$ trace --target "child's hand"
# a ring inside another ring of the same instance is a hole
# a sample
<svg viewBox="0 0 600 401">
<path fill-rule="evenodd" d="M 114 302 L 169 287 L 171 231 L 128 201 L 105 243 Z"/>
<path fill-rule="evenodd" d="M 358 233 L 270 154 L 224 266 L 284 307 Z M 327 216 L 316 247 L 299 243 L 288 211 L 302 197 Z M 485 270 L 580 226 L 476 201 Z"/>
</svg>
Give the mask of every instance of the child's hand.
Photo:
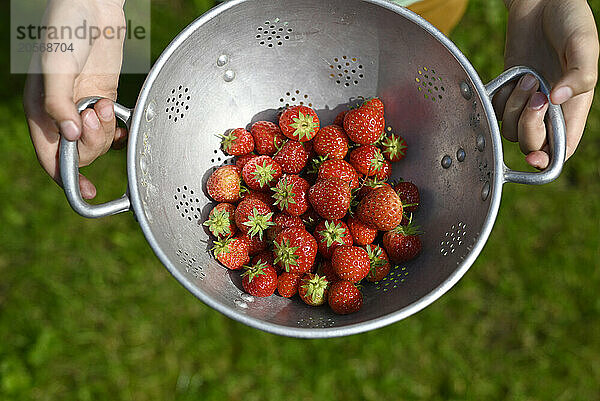
<svg viewBox="0 0 600 401">
<path fill-rule="evenodd" d="M 89 38 L 79 39 L 72 37 L 74 52 L 48 52 L 33 58 L 24 93 L 24 106 L 32 141 L 40 164 L 55 181 L 60 184 L 60 170 L 58 164 L 58 152 L 61 133 L 69 140 L 79 140 L 78 147 L 81 167 L 87 165 L 107 151 L 113 143 L 122 144 L 127 132 L 121 128 L 116 129 L 116 123 L 112 100 L 116 99 L 118 79 L 121 66 L 123 38 L 110 40 L 102 36 L 90 43 Z M 101 28 L 124 26 L 123 0 L 56 0 L 48 3 L 45 16 L 45 26 L 77 28 L 85 20 L 88 27 L 93 25 Z M 75 102 L 87 96 L 101 96 L 109 99 L 99 101 L 93 109 L 87 109 L 79 115 Z M 83 198 L 90 199 L 95 196 L 96 190 L 91 182 L 80 174 L 80 187 Z"/>
<path fill-rule="evenodd" d="M 509 11 L 505 53 L 505 69 L 517 65 L 524 65 L 532 67 L 548 80 L 553 89 L 550 95 L 552 103 L 562 105 L 567 131 L 567 159 L 574 153 L 582 136 L 597 80 L 598 58 L 599 51 L 598 36 L 593 15 L 586 1 L 581 0 L 505 0 Z M 544 116 L 548 106 L 547 98 L 537 91 L 538 82 L 530 76 L 525 76 L 515 85 L 505 87 L 494 97 L 494 105 L 502 125 L 503 135 L 509 140 L 518 142 L 529 164 L 539 169 L 547 167 L 549 159 Z"/>
</svg>

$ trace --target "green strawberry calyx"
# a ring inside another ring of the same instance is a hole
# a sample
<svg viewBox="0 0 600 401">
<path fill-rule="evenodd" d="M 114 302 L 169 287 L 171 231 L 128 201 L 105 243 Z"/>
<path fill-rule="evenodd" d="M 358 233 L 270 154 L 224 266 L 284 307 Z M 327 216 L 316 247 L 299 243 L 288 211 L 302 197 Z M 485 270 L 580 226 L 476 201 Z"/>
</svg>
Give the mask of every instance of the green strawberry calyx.
<svg viewBox="0 0 600 401">
<path fill-rule="evenodd" d="M 311 299 L 314 304 L 318 304 L 322 302 L 324 298 L 324 294 L 329 285 L 328 280 L 323 276 L 319 276 L 318 274 L 314 274 L 310 279 L 305 281 L 301 287 L 306 290 L 306 296 Z"/>
<path fill-rule="evenodd" d="M 398 158 L 402 158 L 406 154 L 407 146 L 406 142 L 403 138 L 392 133 L 391 135 L 386 138 L 382 141 L 382 147 L 384 148 L 383 152 L 387 154 L 390 159 Z"/>
<path fill-rule="evenodd" d="M 274 178 L 277 172 L 273 165 L 266 160 L 264 160 L 261 166 L 260 164 L 255 165 L 255 170 L 251 173 L 259 184 L 261 188 L 267 186 Z"/>
<path fill-rule="evenodd" d="M 211 250 L 213 251 L 215 258 L 217 258 L 221 255 L 225 253 L 230 253 L 231 251 L 231 246 L 234 240 L 238 240 L 237 239 L 230 237 L 218 241 L 214 241 L 214 245 L 212 249 Z"/>
<path fill-rule="evenodd" d="M 314 173 L 318 173 L 320 167 L 322 163 L 328 160 L 329 155 L 324 155 L 326 156 L 319 156 L 312 159 L 310 166 L 307 170 L 307 173 L 311 174 Z"/>
<path fill-rule="evenodd" d="M 248 215 L 248 220 L 242 223 L 249 228 L 248 234 L 252 239 L 257 233 L 261 241 L 263 237 L 263 232 L 270 226 L 275 225 L 275 223 L 271 221 L 273 213 L 274 212 L 270 212 L 266 214 L 260 214 L 256 208 L 253 207 L 252 214 Z"/>
<path fill-rule="evenodd" d="M 288 181 L 287 177 L 283 177 L 272 190 L 274 191 L 273 197 L 275 200 L 274 204 L 279 206 L 281 210 L 286 210 L 290 204 L 296 204 L 294 197 L 297 195 L 293 192 L 294 188 L 294 185 Z"/>
<path fill-rule="evenodd" d="M 335 242 L 342 245 L 344 244 L 343 238 L 347 236 L 346 230 L 342 226 L 340 222 L 337 223 L 332 221 L 325 221 L 325 229 L 319 232 L 325 241 L 328 248 L 332 246 Z"/>
<path fill-rule="evenodd" d="M 291 266 L 298 266 L 297 260 L 300 256 L 295 253 L 299 248 L 298 246 L 295 247 L 291 246 L 289 240 L 284 238 L 281 244 L 276 241 L 274 243 L 275 247 L 274 252 L 276 257 L 273 263 L 280 263 L 285 268 L 286 272 L 289 272 Z"/>
<path fill-rule="evenodd" d="M 231 235 L 231 224 L 230 213 L 223 209 L 214 209 L 214 210 L 209 217 L 209 219 L 204 222 L 203 225 L 208 227 L 208 228 L 214 236 L 218 238 Z"/>
<path fill-rule="evenodd" d="M 370 269 L 369 274 L 372 278 L 376 276 L 376 268 L 383 266 L 388 263 L 385 259 L 381 257 L 382 253 L 382 249 L 376 245 L 373 246 L 369 244 L 365 248 L 369 257 L 370 263 Z"/>
<path fill-rule="evenodd" d="M 383 155 L 379 149 L 378 148 L 374 156 L 369 161 L 369 167 L 368 169 L 369 173 L 380 171 L 383 166 L 385 159 Z"/>
<path fill-rule="evenodd" d="M 310 139 L 315 134 L 315 130 L 318 126 L 318 123 L 314 122 L 314 117 L 310 114 L 305 115 L 301 112 L 299 112 L 297 117 L 293 117 L 292 119 L 294 122 L 288 125 L 296 130 L 292 133 L 300 140 L 306 137 Z"/>
<path fill-rule="evenodd" d="M 223 135 L 218 135 L 222 138 L 221 143 L 222 147 L 224 151 L 229 152 L 230 149 L 234 144 L 237 139 L 237 137 L 232 129 L 231 131 Z"/>
<path fill-rule="evenodd" d="M 250 282 L 255 278 L 260 275 L 265 275 L 264 269 L 268 266 L 266 262 L 262 261 L 259 262 L 251 266 L 244 266 L 245 271 L 242 273 L 242 277 L 247 276 L 248 276 L 248 282 Z"/>
<path fill-rule="evenodd" d="M 420 227 L 415 224 L 412 219 L 412 213 L 409 218 L 409 221 L 407 225 L 399 225 L 391 230 L 392 232 L 401 234 L 405 236 L 410 236 L 419 235 L 423 234 L 423 233 L 420 228 Z"/>
</svg>

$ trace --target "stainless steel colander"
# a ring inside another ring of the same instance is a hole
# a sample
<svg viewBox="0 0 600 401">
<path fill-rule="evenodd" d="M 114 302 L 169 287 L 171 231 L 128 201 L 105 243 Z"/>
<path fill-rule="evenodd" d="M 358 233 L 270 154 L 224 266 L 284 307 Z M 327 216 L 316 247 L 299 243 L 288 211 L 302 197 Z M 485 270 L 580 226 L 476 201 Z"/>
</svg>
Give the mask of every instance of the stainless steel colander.
<svg viewBox="0 0 600 401">
<path fill-rule="evenodd" d="M 541 173 L 516 172 L 504 165 L 499 128 L 489 99 L 502 85 L 529 72 L 537 74 L 524 66 L 510 69 L 484 87 L 476 71 L 453 43 L 422 18 L 403 8 L 381 0 L 231 0 L 211 10 L 189 25 L 165 50 L 148 75 L 133 111 L 116 104 L 116 115 L 129 126 L 127 195 L 101 206 L 84 203 L 79 192 L 77 143 L 61 140 L 60 164 L 66 195 L 73 209 L 85 217 L 99 217 L 132 210 L 155 254 L 177 280 L 207 305 L 242 323 L 276 334 L 300 337 L 333 337 L 367 331 L 398 321 L 426 307 L 450 289 L 473 264 L 489 236 L 499 207 L 504 182 L 539 184 L 550 182 L 560 174 L 565 156 L 565 128 L 560 107 L 551 104 L 547 119 L 552 154 L 550 167 Z M 365 305 L 357 314 L 337 316 L 327 307 L 311 308 L 296 299 L 289 300 L 278 296 L 258 299 L 243 293 L 238 272 L 230 272 L 211 257 L 209 236 L 199 223 L 205 220 L 212 205 L 205 192 L 205 181 L 216 166 L 234 162 L 221 152 L 218 133 L 259 120 L 275 120 L 278 108 L 291 104 L 305 104 L 316 109 L 324 123 L 330 123 L 336 114 L 359 96 L 378 96 L 386 104 L 386 128 L 404 136 L 410 147 L 407 157 L 394 166 L 393 176 L 416 182 L 422 192 L 421 210 L 416 217 L 423 230 L 423 252 L 418 259 L 394 268 L 385 280 L 364 286 Z M 98 100 L 90 97 L 79 104 L 81 111 Z M 542 79 L 541 89 L 547 94 L 549 89 Z"/>
</svg>

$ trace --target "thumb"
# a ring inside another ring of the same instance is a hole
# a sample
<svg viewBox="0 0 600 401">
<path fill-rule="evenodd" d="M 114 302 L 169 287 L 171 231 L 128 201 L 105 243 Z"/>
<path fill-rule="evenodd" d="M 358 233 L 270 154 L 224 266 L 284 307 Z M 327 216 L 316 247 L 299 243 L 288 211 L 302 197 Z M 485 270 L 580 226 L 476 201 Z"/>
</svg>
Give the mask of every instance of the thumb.
<svg viewBox="0 0 600 401">
<path fill-rule="evenodd" d="M 67 139 L 72 141 L 76 140 L 80 137 L 82 124 L 81 119 L 76 106 L 73 100 L 73 89 L 75 78 L 74 74 L 62 74 L 44 74 L 44 106 L 47 113 L 57 124 L 60 132 Z"/>
<path fill-rule="evenodd" d="M 550 94 L 550 99 L 553 103 L 558 105 L 563 103 L 573 97 L 593 90 L 597 81 L 598 59 L 598 38 L 595 30 L 582 33 L 574 34 L 566 41 L 564 55 L 565 67 L 563 70 L 563 74 L 555 85 Z"/>
</svg>

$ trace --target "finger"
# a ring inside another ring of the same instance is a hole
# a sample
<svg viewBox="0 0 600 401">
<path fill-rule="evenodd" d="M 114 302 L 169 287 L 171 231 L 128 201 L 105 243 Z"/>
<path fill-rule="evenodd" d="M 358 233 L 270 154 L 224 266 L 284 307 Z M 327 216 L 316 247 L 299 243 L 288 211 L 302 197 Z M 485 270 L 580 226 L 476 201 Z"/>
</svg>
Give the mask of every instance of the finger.
<svg viewBox="0 0 600 401">
<path fill-rule="evenodd" d="M 531 152 L 541 150 L 545 143 L 546 137 L 546 129 L 544 119 L 548 106 L 548 98 L 542 92 L 535 92 L 530 98 L 528 103 L 521 114 L 518 123 L 518 135 L 519 145 L 522 152 L 527 155 Z"/>
<path fill-rule="evenodd" d="M 113 142 L 115 136 L 116 124 L 116 119 L 114 109 L 114 104 L 112 100 L 108 99 L 100 99 L 93 108 L 100 119 L 103 131 L 104 146 L 102 150 L 102 154 L 107 152 Z"/>
<path fill-rule="evenodd" d="M 492 100 L 493 105 L 495 112 L 497 120 L 500 121 L 502 120 L 503 114 L 505 107 L 507 101 L 516 85 L 513 81 L 501 87 L 498 91 L 494 96 Z"/>
<path fill-rule="evenodd" d="M 128 134 L 126 129 L 122 127 L 118 127 L 115 131 L 115 135 L 112 146 L 112 149 L 118 150 L 122 149 L 126 146 Z"/>
<path fill-rule="evenodd" d="M 80 172 L 79 176 L 79 180 L 80 192 L 83 198 L 86 199 L 92 199 L 95 197 L 97 192 L 96 188 L 92 182 L 83 175 Z"/>
<path fill-rule="evenodd" d="M 532 74 L 525 74 L 519 81 L 507 100 L 504 108 L 502 120 L 502 132 L 504 137 L 513 142 L 519 140 L 519 129 L 518 124 L 522 114 L 531 97 L 536 91 L 539 85 L 537 80 Z"/>
<path fill-rule="evenodd" d="M 526 155 L 525 159 L 528 164 L 537 169 L 542 170 L 548 166 L 550 158 L 547 152 L 543 150 L 539 150 L 537 151 L 533 151 Z"/>
<path fill-rule="evenodd" d="M 85 109 L 81 114 L 83 122 L 83 132 L 78 144 L 79 158 L 79 166 L 86 166 L 99 156 L 101 155 L 105 143 L 102 125 L 94 109 Z"/>
</svg>

